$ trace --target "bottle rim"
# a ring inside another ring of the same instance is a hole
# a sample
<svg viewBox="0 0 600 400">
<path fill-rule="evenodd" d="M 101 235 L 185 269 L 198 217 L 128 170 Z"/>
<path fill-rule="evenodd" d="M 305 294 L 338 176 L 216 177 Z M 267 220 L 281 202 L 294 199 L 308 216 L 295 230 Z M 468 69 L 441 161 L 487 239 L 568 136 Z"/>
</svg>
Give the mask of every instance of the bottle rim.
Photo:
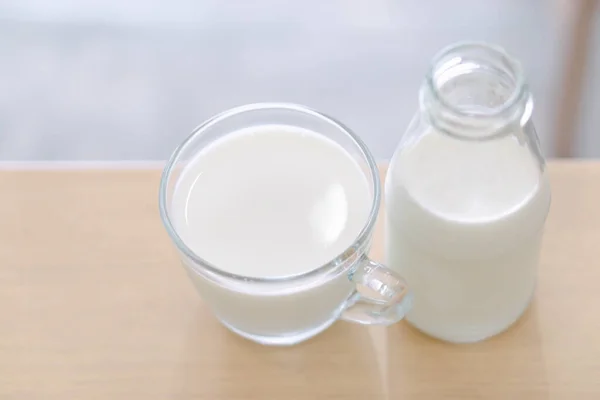
<svg viewBox="0 0 600 400">
<path fill-rule="evenodd" d="M 520 63 L 499 46 L 483 42 L 458 42 L 444 48 L 435 55 L 425 79 L 420 95 L 421 108 L 430 111 L 432 107 L 438 106 L 443 111 L 443 115 L 460 128 L 469 128 L 465 121 L 475 121 L 483 125 L 492 121 L 504 121 L 504 124 L 500 124 L 489 134 L 476 136 L 464 135 L 453 130 L 440 128 L 449 134 L 463 139 L 476 140 L 484 140 L 502 135 L 504 126 L 518 120 L 521 126 L 528 122 L 532 112 L 533 103 Z M 495 67 L 491 69 L 503 74 L 511 80 L 511 92 L 498 106 L 488 106 L 475 110 L 459 105 L 451 101 L 441 91 L 440 79 L 452 69 L 458 69 L 469 65 L 475 63 Z M 474 57 L 473 54 L 480 54 L 481 57 Z"/>
</svg>

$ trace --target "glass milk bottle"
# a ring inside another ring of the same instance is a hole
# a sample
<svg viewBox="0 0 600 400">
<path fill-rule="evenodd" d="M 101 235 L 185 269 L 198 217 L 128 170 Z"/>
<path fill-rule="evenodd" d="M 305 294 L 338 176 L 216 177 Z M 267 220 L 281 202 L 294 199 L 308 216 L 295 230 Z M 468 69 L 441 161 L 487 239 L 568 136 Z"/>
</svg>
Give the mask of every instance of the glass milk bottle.
<svg viewBox="0 0 600 400">
<path fill-rule="evenodd" d="M 420 89 L 419 110 L 402 139 L 391 161 L 386 180 L 386 254 L 388 266 L 404 275 L 414 293 L 414 307 L 407 317 L 409 323 L 433 337 L 452 342 L 476 342 L 504 331 L 522 315 L 531 301 L 536 283 L 537 267 L 543 230 L 550 203 L 550 189 L 540 145 L 531 118 L 533 102 L 518 63 L 499 48 L 480 43 L 467 43 L 450 46 L 437 55 Z"/>
</svg>

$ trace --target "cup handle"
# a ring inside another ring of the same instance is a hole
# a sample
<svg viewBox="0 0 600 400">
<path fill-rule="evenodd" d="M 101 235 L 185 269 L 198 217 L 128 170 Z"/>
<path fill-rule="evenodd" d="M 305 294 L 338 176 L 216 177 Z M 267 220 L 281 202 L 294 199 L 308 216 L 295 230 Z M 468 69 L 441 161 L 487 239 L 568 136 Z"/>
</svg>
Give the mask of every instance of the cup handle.
<svg viewBox="0 0 600 400">
<path fill-rule="evenodd" d="M 348 277 L 357 287 L 349 297 L 344 310 L 341 315 L 341 319 L 352 322 L 367 325 L 389 325 L 402 320 L 411 307 L 413 297 L 404 279 L 388 268 L 363 256 L 349 272 Z"/>
</svg>

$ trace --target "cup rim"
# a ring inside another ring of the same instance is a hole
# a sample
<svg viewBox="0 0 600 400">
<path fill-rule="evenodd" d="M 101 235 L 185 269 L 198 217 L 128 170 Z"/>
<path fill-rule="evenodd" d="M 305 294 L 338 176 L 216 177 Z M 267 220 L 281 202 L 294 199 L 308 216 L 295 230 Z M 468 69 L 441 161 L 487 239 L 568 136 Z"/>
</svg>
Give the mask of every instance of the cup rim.
<svg viewBox="0 0 600 400">
<path fill-rule="evenodd" d="M 370 151 L 362 139 L 346 126 L 334 118 L 308 107 L 292 103 L 276 102 L 264 102 L 262 103 L 252 103 L 228 109 L 211 117 L 196 127 L 189 135 L 175 150 L 170 157 L 161 175 L 159 190 L 159 211 L 162 222 L 171 239 L 179 250 L 197 265 L 189 265 L 196 273 L 203 274 L 207 272 L 213 276 L 239 281 L 258 283 L 282 283 L 304 279 L 310 279 L 338 268 L 355 253 L 355 249 L 360 248 L 368 239 L 373 230 L 379 211 L 381 195 L 381 185 L 378 168 L 374 158 Z M 351 138 L 361 151 L 371 173 L 373 196 L 370 212 L 364 226 L 350 245 L 333 259 L 320 266 L 305 272 L 290 275 L 264 278 L 231 273 L 220 269 L 197 254 L 184 242 L 177 232 L 169 216 L 167 197 L 168 184 L 175 166 L 178 162 L 182 153 L 190 144 L 192 140 L 214 125 L 224 120 L 239 114 L 268 109 L 289 111 L 302 113 L 325 121 L 343 132 Z"/>
</svg>

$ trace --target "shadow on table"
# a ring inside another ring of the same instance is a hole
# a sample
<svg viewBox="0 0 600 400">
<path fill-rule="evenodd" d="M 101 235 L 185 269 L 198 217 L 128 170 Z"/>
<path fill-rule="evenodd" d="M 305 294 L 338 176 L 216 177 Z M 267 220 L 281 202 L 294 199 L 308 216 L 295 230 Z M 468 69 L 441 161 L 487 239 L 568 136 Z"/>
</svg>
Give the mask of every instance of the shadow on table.
<svg viewBox="0 0 600 400">
<path fill-rule="evenodd" d="M 340 321 L 320 335 L 304 343 L 290 347 L 270 347 L 259 345 L 237 336 L 223 327 L 213 317 L 209 320 L 200 316 L 190 331 L 183 366 L 185 370 L 177 375 L 184 377 L 176 391 L 182 398 L 238 399 L 242 398 L 263 399 L 303 399 L 334 398 L 376 400 L 386 398 L 384 381 L 381 375 L 382 366 L 372 342 L 372 331 L 368 328 Z M 202 340 L 206 336 L 211 340 Z"/>
<path fill-rule="evenodd" d="M 388 336 L 388 390 L 390 399 L 412 400 L 417 399 L 472 399 L 501 400 L 514 399 L 541 400 L 549 397 L 548 382 L 535 302 L 520 320 L 506 332 L 481 343 L 462 345 L 449 344 L 427 337 L 404 322 L 390 329 Z"/>
</svg>

